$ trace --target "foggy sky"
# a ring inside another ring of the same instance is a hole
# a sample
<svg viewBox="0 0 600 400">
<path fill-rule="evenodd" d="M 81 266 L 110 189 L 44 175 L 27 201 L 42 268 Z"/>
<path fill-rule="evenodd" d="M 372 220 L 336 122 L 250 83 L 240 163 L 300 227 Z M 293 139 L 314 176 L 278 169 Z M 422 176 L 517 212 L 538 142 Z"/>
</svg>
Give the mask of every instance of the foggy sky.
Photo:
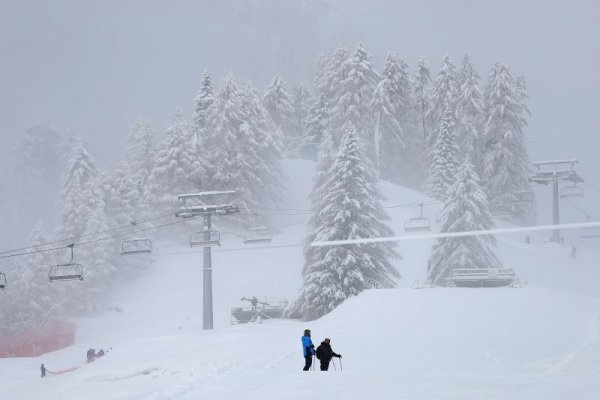
<svg viewBox="0 0 600 400">
<path fill-rule="evenodd" d="M 394 50 L 408 62 L 412 71 L 419 56 L 424 56 L 436 74 L 441 57 L 448 54 L 457 65 L 465 52 L 469 53 L 484 81 L 494 61 L 509 63 L 514 74 L 523 74 L 528 81 L 530 117 L 527 132 L 531 161 L 571 157 L 580 159 L 580 175 L 600 190 L 600 166 L 598 128 L 600 121 L 600 4 L 596 1 L 337 1 L 170 1 L 0 0 L 0 142 L 4 151 L 15 145 L 17 136 L 35 119 L 52 122 L 59 131 L 73 130 L 83 135 L 100 166 L 111 167 L 119 160 L 128 130 L 138 116 L 143 115 L 163 130 L 176 107 L 189 115 L 203 70 L 208 70 L 217 84 L 228 74 L 233 74 L 240 83 L 249 78 L 261 93 L 273 76 L 279 72 L 288 84 L 311 82 L 318 54 L 343 44 L 351 50 L 361 41 L 373 56 L 376 67 L 381 71 L 387 51 Z M 600 218 L 600 192 L 586 185 L 587 198 L 576 203 L 595 218 Z M 548 222 L 549 190 L 539 191 L 540 221 Z M 565 219 L 584 220 L 582 214 L 565 204 Z"/>
</svg>

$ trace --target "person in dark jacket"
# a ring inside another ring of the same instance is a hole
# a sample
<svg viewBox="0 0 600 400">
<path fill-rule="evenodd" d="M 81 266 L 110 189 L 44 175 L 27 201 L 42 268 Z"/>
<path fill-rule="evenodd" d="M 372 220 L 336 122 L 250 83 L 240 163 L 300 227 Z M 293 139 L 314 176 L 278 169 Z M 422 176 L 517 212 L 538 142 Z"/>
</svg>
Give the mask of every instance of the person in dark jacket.
<svg viewBox="0 0 600 400">
<path fill-rule="evenodd" d="M 301 338 L 303 350 L 303 354 L 305 359 L 305 365 L 302 371 L 308 371 L 312 364 L 312 358 L 315 353 L 315 347 L 310 336 L 312 332 L 308 329 L 304 329 L 304 336 Z"/>
<path fill-rule="evenodd" d="M 44 365 L 45 364 L 41 364 L 41 376 L 42 378 L 46 376 L 46 369 Z"/>
<path fill-rule="evenodd" d="M 320 371 L 327 371 L 331 360 L 333 357 L 342 358 L 342 355 L 334 352 L 330 344 L 330 339 L 326 338 L 318 347 L 316 350 L 316 355 L 320 362 Z"/>
</svg>

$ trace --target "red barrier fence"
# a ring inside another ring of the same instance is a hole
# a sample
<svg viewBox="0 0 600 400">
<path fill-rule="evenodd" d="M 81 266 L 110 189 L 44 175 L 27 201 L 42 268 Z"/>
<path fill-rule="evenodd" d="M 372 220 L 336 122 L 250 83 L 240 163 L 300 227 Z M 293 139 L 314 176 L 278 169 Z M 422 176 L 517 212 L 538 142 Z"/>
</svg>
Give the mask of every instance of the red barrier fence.
<svg viewBox="0 0 600 400">
<path fill-rule="evenodd" d="M 0 336 L 0 358 L 21 357 L 32 357 L 67 347 L 74 344 L 76 328 L 75 324 L 64 321 L 55 323 L 49 324 L 32 332 L 28 332 L 10 337 Z"/>
</svg>

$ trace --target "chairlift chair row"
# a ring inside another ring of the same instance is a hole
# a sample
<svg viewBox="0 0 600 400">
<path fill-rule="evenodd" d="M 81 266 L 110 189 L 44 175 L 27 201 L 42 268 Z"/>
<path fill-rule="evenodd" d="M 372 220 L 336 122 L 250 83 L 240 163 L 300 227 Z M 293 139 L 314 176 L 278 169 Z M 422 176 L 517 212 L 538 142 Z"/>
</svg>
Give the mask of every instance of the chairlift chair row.
<svg viewBox="0 0 600 400">
<path fill-rule="evenodd" d="M 568 185 L 570 186 L 566 186 L 561 189 L 560 194 L 561 198 L 583 198 L 584 194 L 583 187 L 576 185 Z"/>
<path fill-rule="evenodd" d="M 249 228 L 246 232 L 244 238 L 244 244 L 250 244 L 267 243 L 272 241 L 272 235 L 268 228 L 263 226 L 259 226 L 261 227 L 257 227 Z"/>
<path fill-rule="evenodd" d="M 152 252 L 152 242 L 149 238 L 143 237 L 135 237 L 135 228 L 137 224 L 136 222 L 131 222 L 132 228 L 132 238 L 124 240 L 121 246 L 121 250 L 120 254 L 123 256 L 130 255 L 143 254 L 147 254 Z"/>
<path fill-rule="evenodd" d="M 70 244 L 72 245 L 67 246 L 71 251 L 71 257 L 69 262 L 52 266 L 49 271 L 48 277 L 51 282 L 56 281 L 63 281 L 78 280 L 83 281 L 83 267 L 81 264 L 73 262 L 73 252 L 74 244 Z"/>
<path fill-rule="evenodd" d="M 421 203 L 418 205 L 420 208 L 420 217 L 412 217 L 405 221 L 404 228 L 405 232 L 409 233 L 418 232 L 431 232 L 431 223 L 429 218 L 423 216 L 423 208 L 425 203 Z"/>
<path fill-rule="evenodd" d="M 595 238 L 599 238 L 600 236 L 600 227 L 596 227 L 594 226 L 592 227 L 587 227 L 583 228 L 580 234 L 580 238 L 584 239 Z"/>
<path fill-rule="evenodd" d="M 221 245 L 220 240 L 220 232 L 213 229 L 207 231 L 200 231 L 193 233 L 190 237 L 190 247 L 208 247 L 219 246 Z M 206 233 L 208 233 L 208 238 L 204 238 Z"/>
</svg>

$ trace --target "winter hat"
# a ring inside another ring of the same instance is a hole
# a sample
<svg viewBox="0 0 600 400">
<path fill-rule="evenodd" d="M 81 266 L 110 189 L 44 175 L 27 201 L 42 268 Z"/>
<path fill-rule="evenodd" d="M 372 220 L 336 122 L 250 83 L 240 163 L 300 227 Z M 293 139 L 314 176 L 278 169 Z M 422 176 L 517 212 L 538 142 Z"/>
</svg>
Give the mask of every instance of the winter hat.
<svg viewBox="0 0 600 400">
<path fill-rule="evenodd" d="M 304 332 L 305 335 L 310 335 L 311 331 L 310 329 L 305 329 Z"/>
</svg>

